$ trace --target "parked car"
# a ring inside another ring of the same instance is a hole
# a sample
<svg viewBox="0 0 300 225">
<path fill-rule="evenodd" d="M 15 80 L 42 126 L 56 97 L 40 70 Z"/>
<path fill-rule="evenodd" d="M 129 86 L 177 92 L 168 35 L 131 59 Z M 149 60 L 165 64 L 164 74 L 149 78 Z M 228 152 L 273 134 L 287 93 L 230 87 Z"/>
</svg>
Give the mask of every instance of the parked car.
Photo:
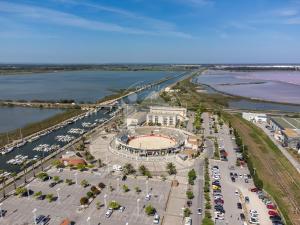
<svg viewBox="0 0 300 225">
<path fill-rule="evenodd" d="M 157 214 L 154 215 L 153 223 L 155 224 L 159 224 L 160 220 L 160 216 Z"/>
<path fill-rule="evenodd" d="M 248 203 L 250 202 L 250 200 L 248 196 L 245 196 L 245 202 Z"/>
<path fill-rule="evenodd" d="M 276 209 L 276 206 L 272 204 L 268 204 L 267 207 L 269 209 Z"/>
<path fill-rule="evenodd" d="M 241 213 L 240 216 L 241 220 L 244 221 L 245 221 L 245 217 L 244 213 Z"/>
<path fill-rule="evenodd" d="M 238 202 L 237 204 L 237 208 L 240 209 L 242 209 L 242 204 Z"/>
<path fill-rule="evenodd" d="M 197 214 L 200 215 L 202 215 L 202 209 L 200 208 L 197 209 Z"/>
<path fill-rule="evenodd" d="M 192 219 L 189 217 L 185 217 L 185 225 L 192 225 Z"/>
<path fill-rule="evenodd" d="M 258 188 L 254 187 L 255 188 L 251 188 L 250 191 L 253 192 L 257 192 L 258 190 Z"/>
<path fill-rule="evenodd" d="M 273 210 L 269 210 L 268 213 L 269 215 L 274 216 L 279 214 L 277 212 Z"/>
<path fill-rule="evenodd" d="M 109 208 L 105 215 L 107 219 L 108 218 L 109 218 L 113 212 L 113 209 L 111 208 Z"/>
<path fill-rule="evenodd" d="M 119 212 L 123 212 L 125 209 L 124 205 L 123 207 L 122 205 L 119 209 Z"/>
</svg>

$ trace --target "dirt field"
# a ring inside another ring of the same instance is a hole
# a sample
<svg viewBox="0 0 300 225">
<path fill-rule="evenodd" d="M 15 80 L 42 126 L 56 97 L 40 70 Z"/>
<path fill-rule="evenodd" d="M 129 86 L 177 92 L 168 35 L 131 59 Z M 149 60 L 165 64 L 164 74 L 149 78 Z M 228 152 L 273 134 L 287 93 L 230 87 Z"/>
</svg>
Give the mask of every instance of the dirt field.
<svg viewBox="0 0 300 225">
<path fill-rule="evenodd" d="M 300 225 L 300 175 L 296 170 L 282 154 L 278 148 L 273 143 L 259 128 L 237 116 L 228 115 L 232 123 L 232 126 L 238 130 L 249 150 L 250 157 L 259 176 L 264 181 L 264 188 L 274 199 L 279 206 L 281 211 L 285 217 L 288 224 Z"/>
</svg>

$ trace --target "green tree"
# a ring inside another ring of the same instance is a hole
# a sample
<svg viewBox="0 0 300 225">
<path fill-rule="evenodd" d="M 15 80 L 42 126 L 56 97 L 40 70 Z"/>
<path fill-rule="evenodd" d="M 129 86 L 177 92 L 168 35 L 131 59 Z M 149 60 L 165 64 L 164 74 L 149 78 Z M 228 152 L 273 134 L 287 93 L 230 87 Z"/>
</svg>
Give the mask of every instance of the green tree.
<svg viewBox="0 0 300 225">
<path fill-rule="evenodd" d="M 132 165 L 133 164 L 127 163 L 123 166 L 123 174 L 125 175 L 134 174 L 136 171 Z"/>
<path fill-rule="evenodd" d="M 190 190 L 189 189 L 186 193 L 187 198 L 189 199 L 193 199 L 194 197 L 194 195 L 192 191 Z"/>
<path fill-rule="evenodd" d="M 185 208 L 184 211 L 184 217 L 189 217 L 191 214 L 191 212 L 189 208 Z"/>
<path fill-rule="evenodd" d="M 90 198 L 94 197 L 94 194 L 90 191 L 88 192 L 86 193 L 88 194 L 86 194 L 88 198 Z"/>
<path fill-rule="evenodd" d="M 15 194 L 19 196 L 23 196 L 26 192 L 27 194 L 27 188 L 23 187 L 17 187 L 15 193 Z"/>
<path fill-rule="evenodd" d="M 54 176 L 53 178 L 54 182 L 58 183 L 60 181 L 60 177 L 58 176 Z"/>
<path fill-rule="evenodd" d="M 129 190 L 128 186 L 124 184 L 122 187 L 124 192 L 128 192 Z"/>
<path fill-rule="evenodd" d="M 54 194 L 48 194 L 47 193 L 46 198 L 49 202 L 52 202 L 54 198 L 53 195 Z"/>
<path fill-rule="evenodd" d="M 169 174 L 170 175 L 176 174 L 177 172 L 175 165 L 171 162 L 167 163 L 167 166 L 166 167 Z"/>
<path fill-rule="evenodd" d="M 145 212 L 148 216 L 153 215 L 155 214 L 156 210 L 151 204 L 148 204 L 145 208 Z"/>
<path fill-rule="evenodd" d="M 80 200 L 80 204 L 83 205 L 87 205 L 89 201 L 87 197 L 82 197 Z"/>
<path fill-rule="evenodd" d="M 85 180 L 83 180 L 80 182 L 81 186 L 85 188 L 86 187 L 89 185 L 88 181 L 84 179 Z"/>
<path fill-rule="evenodd" d="M 109 201 L 109 208 L 111 208 L 115 210 L 120 208 L 120 204 L 119 203 L 115 201 L 111 201 L 110 203 Z"/>
</svg>

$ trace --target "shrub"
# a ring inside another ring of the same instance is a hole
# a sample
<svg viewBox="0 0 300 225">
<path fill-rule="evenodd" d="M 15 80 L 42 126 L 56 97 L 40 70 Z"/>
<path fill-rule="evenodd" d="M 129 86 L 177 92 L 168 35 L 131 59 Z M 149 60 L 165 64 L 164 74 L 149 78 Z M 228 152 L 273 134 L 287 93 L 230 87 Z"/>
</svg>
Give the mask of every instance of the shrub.
<svg viewBox="0 0 300 225">
<path fill-rule="evenodd" d="M 89 202 L 87 197 L 82 197 L 80 200 L 80 204 L 83 205 L 87 205 L 88 203 Z"/>
<path fill-rule="evenodd" d="M 173 163 L 169 162 L 166 167 L 167 170 L 170 176 L 171 175 L 178 173 L 177 172 L 175 165 Z"/>
<path fill-rule="evenodd" d="M 129 190 L 128 186 L 124 184 L 122 187 L 124 192 L 128 192 Z"/>
<path fill-rule="evenodd" d="M 99 188 L 104 189 L 106 186 L 104 183 L 100 182 L 98 185 Z"/>
<path fill-rule="evenodd" d="M 148 216 L 153 215 L 155 214 L 156 210 L 151 204 L 147 205 L 145 208 L 145 212 Z"/>
<path fill-rule="evenodd" d="M 27 188 L 23 187 L 19 187 L 17 188 L 16 189 L 15 194 L 19 196 L 23 196 L 26 192 L 27 194 Z"/>
<path fill-rule="evenodd" d="M 120 208 L 120 204 L 119 203 L 115 201 L 111 201 L 110 203 L 109 201 L 109 208 L 111 208 L 115 210 Z"/>
<path fill-rule="evenodd" d="M 127 163 L 123 166 L 123 174 L 125 175 L 134 174 L 136 171 L 132 165 L 133 164 Z"/>
<path fill-rule="evenodd" d="M 191 212 L 189 208 L 185 208 L 184 211 L 184 217 L 189 217 L 191 214 Z"/>
<path fill-rule="evenodd" d="M 194 197 L 194 195 L 192 191 L 190 190 L 189 189 L 186 193 L 187 198 L 189 199 L 193 199 Z"/>
<path fill-rule="evenodd" d="M 94 194 L 90 191 L 88 192 L 86 193 L 88 194 L 86 194 L 88 198 L 90 198 L 94 197 Z"/>
</svg>

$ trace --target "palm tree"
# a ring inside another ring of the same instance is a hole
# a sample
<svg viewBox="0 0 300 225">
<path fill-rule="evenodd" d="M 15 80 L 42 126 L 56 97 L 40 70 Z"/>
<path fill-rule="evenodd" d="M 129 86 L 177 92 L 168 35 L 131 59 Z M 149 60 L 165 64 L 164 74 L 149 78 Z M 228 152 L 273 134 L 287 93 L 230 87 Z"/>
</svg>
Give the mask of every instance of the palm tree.
<svg viewBox="0 0 300 225">
<path fill-rule="evenodd" d="M 15 190 L 16 188 L 16 179 L 17 173 L 13 172 L 11 175 L 13 179 L 14 187 Z"/>
<path fill-rule="evenodd" d="M 2 182 L 2 186 L 3 198 L 7 197 L 6 196 L 5 188 L 6 184 L 5 183 L 5 179 L 3 179 Z"/>
</svg>

